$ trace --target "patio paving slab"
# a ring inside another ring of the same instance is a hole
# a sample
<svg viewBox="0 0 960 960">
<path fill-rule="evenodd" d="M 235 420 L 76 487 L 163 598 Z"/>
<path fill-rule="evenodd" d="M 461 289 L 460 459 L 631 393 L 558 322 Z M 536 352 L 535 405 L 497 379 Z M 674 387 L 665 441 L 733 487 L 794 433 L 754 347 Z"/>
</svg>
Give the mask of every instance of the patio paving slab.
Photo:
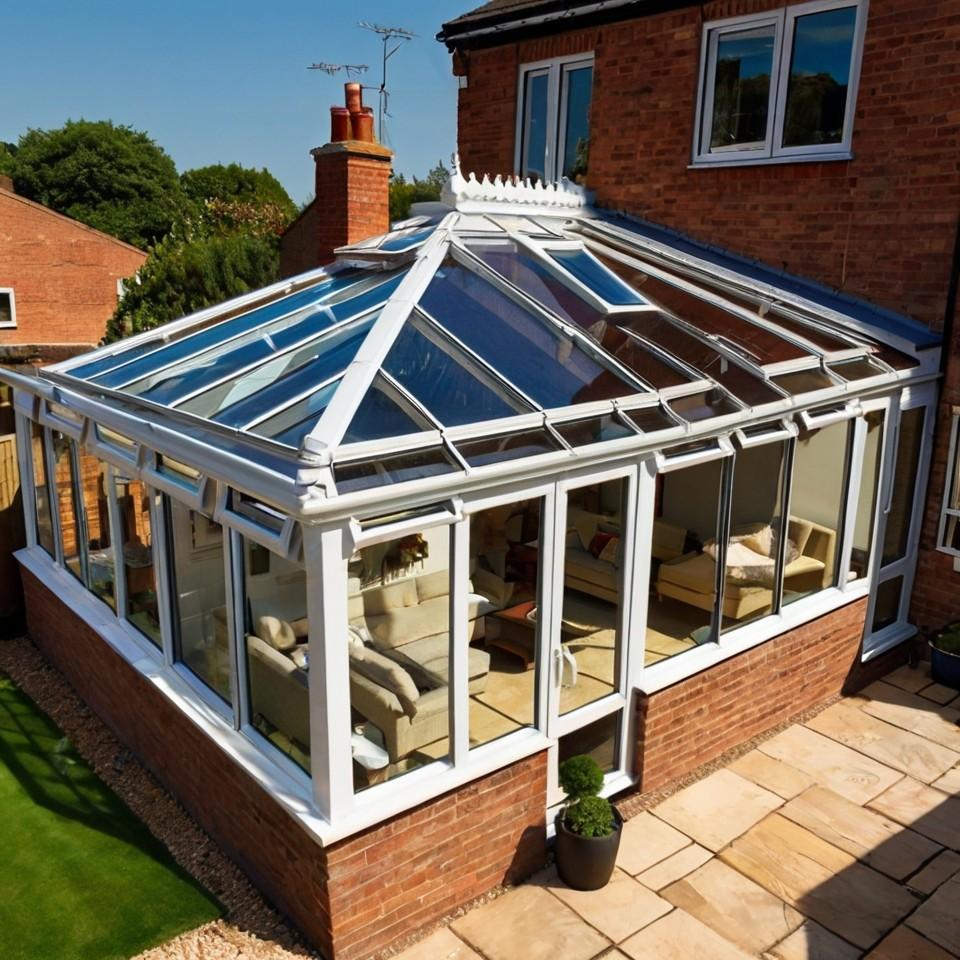
<svg viewBox="0 0 960 960">
<path fill-rule="evenodd" d="M 600 891 L 576 891 L 557 880 L 547 885 L 547 889 L 613 942 L 618 943 L 672 910 L 671 904 L 638 882 L 621 870 L 615 870 L 609 884 Z"/>
<path fill-rule="evenodd" d="M 933 786 L 946 793 L 956 795 L 960 795 L 960 765 L 947 772 L 947 773 L 938 780 L 933 783 Z"/>
<path fill-rule="evenodd" d="M 715 853 L 784 803 L 779 796 L 726 769 L 721 769 L 673 795 L 653 809 L 653 813 Z"/>
<path fill-rule="evenodd" d="M 949 796 L 938 790 L 910 778 L 905 778 L 869 803 L 870 807 L 944 846 L 960 851 L 960 798 Z"/>
<path fill-rule="evenodd" d="M 658 891 L 670 884 L 676 882 L 709 860 L 713 856 L 712 852 L 695 843 L 672 855 L 660 863 L 638 875 L 636 879 L 652 890 Z"/>
<path fill-rule="evenodd" d="M 760 953 L 782 940 L 802 923 L 804 917 L 762 887 L 719 860 L 713 859 L 693 873 L 664 890 L 662 896 L 676 906 L 682 908 L 728 940 L 750 953 Z"/>
<path fill-rule="evenodd" d="M 478 954 L 446 927 L 442 927 L 401 953 L 395 960 L 483 960 Z"/>
<path fill-rule="evenodd" d="M 883 681 L 900 688 L 915 693 L 932 683 L 928 664 L 924 663 L 913 668 L 908 665 L 903 665 L 885 676 Z"/>
<path fill-rule="evenodd" d="M 945 705 L 958 698 L 958 691 L 950 687 L 938 683 L 934 683 L 920 690 L 921 696 L 934 702 L 941 705 Z"/>
<path fill-rule="evenodd" d="M 790 800 L 815 783 L 814 778 L 787 763 L 769 756 L 758 749 L 754 749 L 730 764 L 729 769 L 786 800 Z"/>
<path fill-rule="evenodd" d="M 904 888 L 880 874 L 857 862 L 855 858 L 780 815 L 773 814 L 721 852 L 720 858 L 823 926 L 863 949 L 869 947 L 915 907 L 918 899 Z"/>
<path fill-rule="evenodd" d="M 764 958 L 775 960 L 859 960 L 861 951 L 813 921 L 807 920 L 788 937 L 765 954 Z"/>
<path fill-rule="evenodd" d="M 865 960 L 954 960 L 953 955 L 948 953 L 907 927 L 902 925 L 893 930 L 880 944 L 866 956 Z"/>
<path fill-rule="evenodd" d="M 796 725 L 761 744 L 759 748 L 765 754 L 800 769 L 822 785 L 858 804 L 863 804 L 877 796 L 902 777 L 901 773 L 804 726 Z"/>
<path fill-rule="evenodd" d="M 960 877 L 956 876 L 944 884 L 908 918 L 908 925 L 954 955 L 960 956 Z"/>
<path fill-rule="evenodd" d="M 851 854 L 864 863 L 896 880 L 903 880 L 915 872 L 942 849 L 937 843 L 904 827 L 894 820 L 855 804 L 826 788 L 816 786 L 784 805 L 782 815 L 810 831 L 827 842 Z"/>
<path fill-rule="evenodd" d="M 508 894 L 466 914 L 451 925 L 454 933 L 490 960 L 591 960 L 608 945 L 608 941 L 569 908 L 540 886 L 520 886 Z"/>
<path fill-rule="evenodd" d="M 926 783 L 931 783 L 952 768 L 960 759 L 960 753 L 928 740 L 917 734 L 884 721 L 848 702 L 841 702 L 830 707 L 807 722 L 807 727 L 863 753 L 880 762 Z"/>
<path fill-rule="evenodd" d="M 960 728 L 956 725 L 960 717 L 960 710 L 950 705 L 940 706 L 919 696 L 879 681 L 865 688 L 857 696 L 862 701 L 861 709 L 868 714 L 912 732 L 950 749 L 960 752 Z"/>
<path fill-rule="evenodd" d="M 669 914 L 640 931 L 619 947 L 632 960 L 690 960 L 694 958 L 705 960 L 743 960 L 751 956 L 681 909 L 676 909 Z"/>
<path fill-rule="evenodd" d="M 646 870 L 692 843 L 690 838 L 663 821 L 644 811 L 627 821 L 624 826 L 616 865 L 629 874 L 634 876 Z"/>
<path fill-rule="evenodd" d="M 907 882 L 909 887 L 925 895 L 931 894 L 944 882 L 960 872 L 960 854 L 951 850 L 945 850 Z"/>
</svg>

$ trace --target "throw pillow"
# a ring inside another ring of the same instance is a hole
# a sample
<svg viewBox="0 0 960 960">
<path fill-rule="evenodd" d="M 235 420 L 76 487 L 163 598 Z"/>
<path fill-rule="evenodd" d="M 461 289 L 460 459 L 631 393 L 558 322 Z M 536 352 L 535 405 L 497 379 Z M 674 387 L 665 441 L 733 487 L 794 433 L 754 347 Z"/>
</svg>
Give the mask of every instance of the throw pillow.
<svg viewBox="0 0 960 960">
<path fill-rule="evenodd" d="M 351 646 L 358 647 L 362 650 L 366 645 L 373 645 L 373 640 L 368 629 L 365 625 L 351 624 L 348 627 L 348 642 Z"/>
<path fill-rule="evenodd" d="M 597 531 L 593 536 L 588 545 L 588 551 L 596 558 L 600 559 L 602 554 L 612 540 L 617 539 L 614 534 L 602 531 Z"/>
<path fill-rule="evenodd" d="M 507 581 L 494 573 L 478 567 L 473 576 L 473 581 L 475 588 L 495 605 L 502 609 L 507 606 L 514 590 L 515 584 Z"/>
<path fill-rule="evenodd" d="M 296 636 L 294 630 L 288 622 L 272 616 L 260 616 L 256 622 L 256 632 L 260 638 L 281 652 L 291 650 L 296 644 Z"/>
<path fill-rule="evenodd" d="M 365 647 L 362 660 L 355 659 L 351 654 L 351 669 L 394 694 L 397 698 L 405 715 L 412 719 L 417 713 L 417 701 L 420 695 L 419 691 L 409 673 L 399 664 L 375 650 Z"/>
<path fill-rule="evenodd" d="M 615 536 L 611 536 L 599 555 L 598 559 L 609 563 L 615 567 L 619 567 L 621 541 L 619 537 Z"/>
</svg>

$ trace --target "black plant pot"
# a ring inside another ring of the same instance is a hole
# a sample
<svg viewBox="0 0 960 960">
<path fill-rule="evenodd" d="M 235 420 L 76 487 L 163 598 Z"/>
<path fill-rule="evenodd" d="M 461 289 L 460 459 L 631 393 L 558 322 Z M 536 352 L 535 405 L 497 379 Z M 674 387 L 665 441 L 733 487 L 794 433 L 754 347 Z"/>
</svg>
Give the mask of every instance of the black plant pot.
<svg viewBox="0 0 960 960">
<path fill-rule="evenodd" d="M 558 871 L 561 879 L 569 886 L 578 890 L 596 890 L 605 886 L 609 881 L 614 869 L 622 833 L 623 820 L 614 806 L 614 830 L 609 836 L 598 838 L 583 837 L 569 830 L 565 824 L 565 810 L 558 813 L 556 820 L 556 837 L 555 852 Z"/>
<path fill-rule="evenodd" d="M 930 645 L 931 659 L 931 675 L 934 681 L 945 686 L 960 690 L 960 656 L 937 648 L 931 641 Z"/>
</svg>

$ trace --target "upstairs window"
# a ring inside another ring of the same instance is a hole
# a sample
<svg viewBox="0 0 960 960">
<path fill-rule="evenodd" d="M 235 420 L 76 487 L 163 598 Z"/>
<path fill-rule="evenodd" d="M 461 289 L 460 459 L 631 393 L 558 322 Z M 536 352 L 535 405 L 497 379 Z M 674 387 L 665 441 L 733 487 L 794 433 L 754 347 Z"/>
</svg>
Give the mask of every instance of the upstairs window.
<svg viewBox="0 0 960 960">
<path fill-rule="evenodd" d="M 946 475 L 946 485 L 939 534 L 938 548 L 943 551 L 960 557 L 960 407 L 954 407 Z"/>
<path fill-rule="evenodd" d="M 14 292 L 12 288 L 4 287 L 0 287 L 0 327 L 16 327 L 16 317 L 14 296 Z"/>
<path fill-rule="evenodd" d="M 520 69 L 516 167 L 521 175 L 535 181 L 551 182 L 565 177 L 575 182 L 583 182 L 587 171 L 589 148 L 589 118 L 592 93 L 593 57 L 589 55 L 525 65 Z"/>
<path fill-rule="evenodd" d="M 849 154 L 866 15 L 866 1 L 819 0 L 759 15 L 707 23 L 704 27 L 697 129 L 693 155 L 696 163 L 727 163 L 828 157 Z"/>
</svg>

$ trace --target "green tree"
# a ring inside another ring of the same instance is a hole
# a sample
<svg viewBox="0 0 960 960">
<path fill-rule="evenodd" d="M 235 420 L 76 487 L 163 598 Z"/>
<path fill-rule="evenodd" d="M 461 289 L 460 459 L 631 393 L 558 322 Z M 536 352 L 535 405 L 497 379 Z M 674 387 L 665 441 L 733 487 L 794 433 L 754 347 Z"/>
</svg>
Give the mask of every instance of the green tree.
<svg viewBox="0 0 960 960">
<path fill-rule="evenodd" d="M 425 178 L 421 179 L 414 177 L 412 182 L 406 180 L 402 173 L 391 178 L 389 189 L 389 202 L 391 222 L 409 218 L 411 205 L 419 202 L 436 201 L 440 199 L 442 189 L 449 176 L 449 172 L 441 160 L 437 165 L 428 172 Z"/>
<path fill-rule="evenodd" d="M 184 241 L 172 234 L 156 245 L 134 281 L 130 282 L 108 326 L 106 340 L 110 342 L 151 328 L 274 282 L 279 274 L 278 244 L 274 238 L 240 233 L 200 236 Z"/>
<path fill-rule="evenodd" d="M 17 192 L 64 214 L 142 248 L 146 248 L 167 234 L 182 216 L 184 196 L 173 160 L 146 133 L 107 121 L 69 121 L 61 128 L 50 130 L 31 129 L 20 138 L 10 169 Z"/>
<path fill-rule="evenodd" d="M 0 174 L 12 176 L 14 163 L 14 159 L 17 149 L 16 144 L 0 141 Z"/>
</svg>

